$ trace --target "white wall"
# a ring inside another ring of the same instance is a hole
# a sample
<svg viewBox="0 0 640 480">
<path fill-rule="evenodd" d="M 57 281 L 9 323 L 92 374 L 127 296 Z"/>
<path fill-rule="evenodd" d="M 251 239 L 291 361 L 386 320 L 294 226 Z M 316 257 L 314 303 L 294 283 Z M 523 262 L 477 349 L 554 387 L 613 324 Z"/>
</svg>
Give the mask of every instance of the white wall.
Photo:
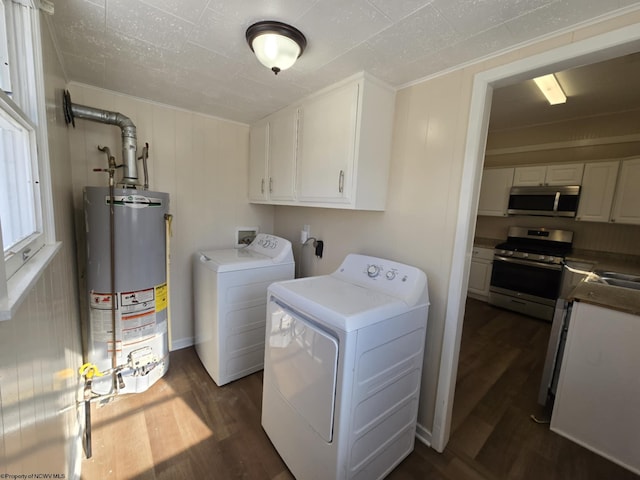
<svg viewBox="0 0 640 480">
<path fill-rule="evenodd" d="M 63 247 L 45 270 L 12 320 L 0 322 L 0 469 L 2 473 L 19 474 L 45 473 L 62 475 L 69 478 L 82 454 L 78 440 L 80 433 L 75 406 L 77 381 L 76 373 L 81 361 L 80 330 L 76 279 L 69 152 L 68 138 L 62 114 L 61 102 L 65 81 L 44 20 L 42 33 L 49 142 L 56 235 Z"/>
<path fill-rule="evenodd" d="M 276 207 L 275 233 L 294 241 L 299 238 L 299 231 L 305 223 L 311 225 L 311 235 L 325 241 L 324 259 L 310 259 L 304 275 L 325 274 L 336 268 L 347 253 L 354 252 L 384 257 L 418 266 L 424 270 L 428 276 L 431 301 L 418 421 L 428 434 L 434 426 L 444 329 L 447 318 L 447 301 L 455 305 L 459 299 L 448 299 L 450 283 L 464 283 L 459 274 L 452 279 L 453 248 L 458 229 L 464 230 L 468 225 L 457 225 L 461 197 L 477 199 L 477 192 L 461 192 L 461 185 L 471 97 L 474 76 L 478 73 L 624 26 L 640 22 L 640 14 L 634 13 L 565 33 L 414 85 L 398 91 L 397 99 L 388 206 L 385 212 L 355 212 L 293 207 Z M 468 272 L 471 244 L 469 242 L 464 261 Z"/>
<path fill-rule="evenodd" d="M 191 263 L 193 254 L 202 248 L 230 248 L 234 246 L 235 226 L 259 226 L 261 231 L 273 232 L 273 207 L 247 204 L 249 126 L 149 102 L 139 99 L 79 84 L 70 84 L 69 89 L 73 103 L 119 112 L 131 118 L 137 128 L 139 155 L 145 142 L 150 144 L 149 163 L 150 190 L 168 192 L 170 196 L 170 210 L 173 216 L 173 235 L 171 239 L 171 283 L 170 302 L 172 321 L 173 349 L 193 344 L 192 282 Z M 108 146 L 119 164 L 122 160 L 120 131 L 117 127 L 76 118 L 76 128 L 70 132 L 74 206 L 77 225 L 82 226 L 82 190 L 84 186 L 107 186 L 108 174 L 92 172 L 93 168 L 103 168 L 107 166 L 105 154 L 97 150 L 97 145 Z M 79 263 L 82 275 L 84 240 L 79 234 Z M 142 180 L 142 164 L 138 161 L 140 176 Z"/>
</svg>

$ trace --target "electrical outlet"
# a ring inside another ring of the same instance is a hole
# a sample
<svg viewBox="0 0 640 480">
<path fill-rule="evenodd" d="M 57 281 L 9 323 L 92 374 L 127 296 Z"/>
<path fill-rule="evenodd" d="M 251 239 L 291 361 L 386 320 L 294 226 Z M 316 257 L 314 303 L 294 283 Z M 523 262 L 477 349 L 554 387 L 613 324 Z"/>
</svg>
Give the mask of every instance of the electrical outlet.
<svg viewBox="0 0 640 480">
<path fill-rule="evenodd" d="M 305 224 L 302 229 L 300 233 L 300 243 L 304 245 L 308 239 L 309 237 L 310 229 L 310 225 Z"/>
</svg>

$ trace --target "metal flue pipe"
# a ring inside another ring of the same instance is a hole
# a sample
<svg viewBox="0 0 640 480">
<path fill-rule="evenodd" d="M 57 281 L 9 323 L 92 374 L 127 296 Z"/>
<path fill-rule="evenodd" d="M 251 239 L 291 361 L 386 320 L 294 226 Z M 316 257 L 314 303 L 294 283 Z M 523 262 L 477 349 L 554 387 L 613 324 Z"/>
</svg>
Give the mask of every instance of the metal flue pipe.
<svg viewBox="0 0 640 480">
<path fill-rule="evenodd" d="M 71 103 L 71 111 L 74 117 L 81 118 L 101 123 L 116 125 L 121 129 L 122 135 L 123 175 L 122 183 L 128 186 L 136 186 L 139 184 L 137 171 L 137 159 L 136 155 L 137 145 L 136 126 L 128 117 L 120 113 L 104 110 L 82 105 Z"/>
</svg>

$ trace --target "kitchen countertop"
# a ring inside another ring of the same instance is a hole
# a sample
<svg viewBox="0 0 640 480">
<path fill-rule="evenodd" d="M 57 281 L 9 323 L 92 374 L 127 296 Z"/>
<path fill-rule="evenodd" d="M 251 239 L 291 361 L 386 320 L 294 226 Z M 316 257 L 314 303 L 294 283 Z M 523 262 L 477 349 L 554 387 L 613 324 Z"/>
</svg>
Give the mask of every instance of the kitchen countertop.
<svg viewBox="0 0 640 480">
<path fill-rule="evenodd" d="M 477 247 L 494 249 L 497 244 L 506 241 L 503 239 L 498 239 L 483 237 L 474 237 L 474 241 L 473 245 Z"/>
<path fill-rule="evenodd" d="M 585 250 L 574 249 L 570 254 L 565 257 L 566 261 L 582 262 L 592 264 L 593 270 L 608 271 L 613 271 L 621 273 L 634 274 L 640 275 L 640 256 L 599 251 Z"/>
<path fill-rule="evenodd" d="M 576 287 L 569 296 L 568 301 L 579 301 L 603 307 L 636 315 L 640 315 L 640 290 L 614 286 L 587 280 L 583 280 Z"/>
</svg>

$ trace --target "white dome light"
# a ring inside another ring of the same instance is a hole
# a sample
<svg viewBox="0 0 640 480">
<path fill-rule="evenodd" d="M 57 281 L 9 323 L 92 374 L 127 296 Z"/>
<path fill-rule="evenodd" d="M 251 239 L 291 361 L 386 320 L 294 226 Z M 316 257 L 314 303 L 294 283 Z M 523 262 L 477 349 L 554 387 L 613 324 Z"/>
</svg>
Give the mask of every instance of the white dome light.
<svg viewBox="0 0 640 480">
<path fill-rule="evenodd" d="M 247 41 L 253 51 L 260 62 L 276 74 L 291 67 L 302 53 L 306 45 L 306 39 L 302 33 L 293 27 L 283 23 L 274 21 L 265 21 L 256 23 L 248 28 L 246 34 Z"/>
</svg>

